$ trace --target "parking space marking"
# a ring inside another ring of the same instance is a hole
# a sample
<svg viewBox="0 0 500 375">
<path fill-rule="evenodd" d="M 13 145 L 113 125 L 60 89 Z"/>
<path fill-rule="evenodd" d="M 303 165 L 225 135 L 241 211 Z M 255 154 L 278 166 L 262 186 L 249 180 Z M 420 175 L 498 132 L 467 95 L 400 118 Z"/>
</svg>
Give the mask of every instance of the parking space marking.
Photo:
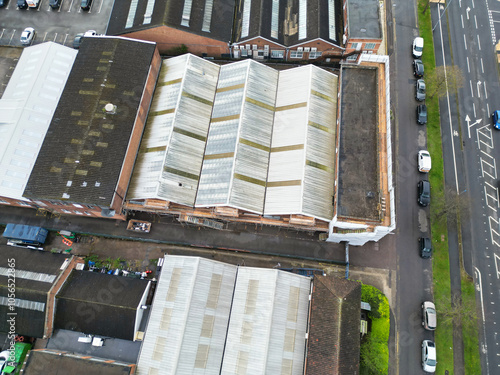
<svg viewBox="0 0 500 375">
<path fill-rule="evenodd" d="M 498 264 L 500 260 L 500 257 L 495 254 L 494 253 L 495 266 L 497 274 L 497 279 L 500 279 L 499 264 Z"/>
<path fill-rule="evenodd" d="M 73 5 L 74 0 L 71 0 L 71 2 L 68 12 L 71 12 L 71 7 L 72 9 Z"/>
<path fill-rule="evenodd" d="M 66 42 L 69 34 L 65 34 L 64 41 L 63 40 L 63 45 L 66 45 Z"/>
<path fill-rule="evenodd" d="M 9 41 L 9 45 L 11 45 L 13 37 L 14 37 L 16 30 L 17 29 L 14 29 L 11 36 Z"/>
<path fill-rule="evenodd" d="M 483 144 L 488 147 L 490 148 L 494 148 L 493 141 L 492 133 L 491 129 L 488 125 L 484 125 L 483 127 L 476 129 L 478 144 Z"/>
<path fill-rule="evenodd" d="M 490 209 L 495 210 L 493 211 L 497 212 L 498 204 L 498 190 L 486 182 L 486 184 L 484 187 L 484 192 L 486 199 L 486 203 Z M 490 190 L 491 194 L 488 193 L 488 190 Z M 490 199 L 492 202 L 492 204 L 490 204 Z"/>
<path fill-rule="evenodd" d="M 481 157 L 480 156 L 481 165 L 481 169 L 482 175 L 484 178 L 485 174 L 489 176 L 494 179 L 497 179 L 496 164 L 495 159 L 492 159 L 493 163 L 493 164 L 488 163 L 488 162 Z"/>
<path fill-rule="evenodd" d="M 499 221 L 494 218 L 491 216 L 489 216 L 489 220 L 490 234 L 492 243 L 500 247 L 500 234 Z"/>
<path fill-rule="evenodd" d="M 5 28 L 3 28 L 1 33 L 0 36 L 0 40 L 2 38 L 5 31 Z"/>
</svg>

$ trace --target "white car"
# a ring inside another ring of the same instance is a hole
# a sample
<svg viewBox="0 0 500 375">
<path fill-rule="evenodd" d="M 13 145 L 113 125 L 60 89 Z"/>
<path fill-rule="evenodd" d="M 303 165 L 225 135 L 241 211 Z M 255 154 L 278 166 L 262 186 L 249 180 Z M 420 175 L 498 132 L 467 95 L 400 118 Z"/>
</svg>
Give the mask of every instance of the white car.
<svg viewBox="0 0 500 375">
<path fill-rule="evenodd" d="M 416 37 L 413 42 L 412 49 L 413 56 L 416 58 L 420 58 L 422 55 L 424 44 L 424 42 L 423 38 L 420 37 Z"/>
<path fill-rule="evenodd" d="M 425 173 L 430 171 L 431 167 L 431 157 L 428 151 L 424 150 L 420 150 L 418 153 L 418 170 Z"/>
<path fill-rule="evenodd" d="M 422 324 L 426 330 L 435 330 L 437 325 L 437 316 L 434 303 L 433 303 L 429 301 L 425 301 L 422 305 Z"/>
<path fill-rule="evenodd" d="M 10 351 L 7 350 L 0 353 L 0 373 L 3 373 L 3 371 L 7 364 L 9 356 L 10 356 Z"/>
<path fill-rule="evenodd" d="M 422 367 L 425 372 L 432 373 L 436 372 L 436 363 L 437 365 L 436 356 L 436 350 L 434 342 L 429 340 L 422 340 Z"/>
<path fill-rule="evenodd" d="M 20 40 L 23 45 L 27 45 L 31 44 L 35 34 L 35 32 L 34 28 L 30 27 L 26 27 L 28 28 L 25 28 L 21 35 L 21 36 Z"/>
</svg>

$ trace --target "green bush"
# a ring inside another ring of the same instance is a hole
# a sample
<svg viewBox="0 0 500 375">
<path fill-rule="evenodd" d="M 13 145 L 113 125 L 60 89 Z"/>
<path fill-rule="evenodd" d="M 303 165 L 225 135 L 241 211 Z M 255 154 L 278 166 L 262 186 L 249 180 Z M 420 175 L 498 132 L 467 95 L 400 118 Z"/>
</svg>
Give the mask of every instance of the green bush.
<svg viewBox="0 0 500 375">
<path fill-rule="evenodd" d="M 362 284 L 362 301 L 370 304 L 371 310 L 368 315 L 372 322 L 371 326 L 371 330 L 361 342 L 360 353 L 360 365 L 361 363 L 360 373 L 365 375 L 380 374 L 388 374 L 388 364 L 389 358 L 388 343 L 390 327 L 390 311 L 388 301 L 384 294 L 376 288 L 372 286 Z"/>
</svg>

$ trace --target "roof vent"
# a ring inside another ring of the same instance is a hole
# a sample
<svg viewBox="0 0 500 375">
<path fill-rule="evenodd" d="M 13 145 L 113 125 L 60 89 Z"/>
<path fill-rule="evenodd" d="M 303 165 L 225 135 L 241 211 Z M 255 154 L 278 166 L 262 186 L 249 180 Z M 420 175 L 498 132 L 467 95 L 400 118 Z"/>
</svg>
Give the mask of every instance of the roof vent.
<svg viewBox="0 0 500 375">
<path fill-rule="evenodd" d="M 107 114 L 115 114 L 117 106 L 111 103 L 109 103 L 105 105 L 104 110 Z"/>
</svg>

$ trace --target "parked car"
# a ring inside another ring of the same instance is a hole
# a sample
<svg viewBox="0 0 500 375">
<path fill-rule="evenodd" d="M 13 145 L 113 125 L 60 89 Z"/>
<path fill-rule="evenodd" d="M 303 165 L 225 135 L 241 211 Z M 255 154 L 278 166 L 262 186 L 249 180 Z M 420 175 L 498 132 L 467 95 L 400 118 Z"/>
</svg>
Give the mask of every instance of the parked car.
<svg viewBox="0 0 500 375">
<path fill-rule="evenodd" d="M 429 301 L 425 301 L 422 305 L 422 324 L 426 330 L 435 330 L 437 325 L 437 315 L 434 303 L 433 303 Z"/>
<path fill-rule="evenodd" d="M 429 237 L 420 237 L 419 240 L 419 244 L 420 256 L 425 259 L 427 259 L 431 258 L 432 254 L 432 243 Z"/>
<path fill-rule="evenodd" d="M 424 73 L 424 66 L 421 60 L 419 59 L 417 59 L 413 61 L 413 66 L 414 76 L 418 78 L 419 78 L 423 77 Z"/>
<path fill-rule="evenodd" d="M 420 150 L 417 155 L 418 159 L 418 170 L 421 172 L 429 172 L 431 168 L 431 157 L 428 151 L 424 150 Z"/>
<path fill-rule="evenodd" d="M 420 104 L 419 106 L 418 104 L 416 111 L 417 119 L 417 123 L 421 125 L 425 125 L 427 122 L 427 108 L 425 104 Z"/>
<path fill-rule="evenodd" d="M 423 38 L 419 37 L 416 37 L 413 42 L 412 49 L 412 53 L 414 58 L 418 58 L 422 56 L 423 49 L 424 45 L 424 41 Z"/>
<path fill-rule="evenodd" d="M 8 0 L 0 0 L 0 7 L 4 7 L 8 2 Z"/>
<path fill-rule="evenodd" d="M 430 340 L 422 340 L 422 367 L 425 372 L 435 373 L 436 367 L 437 363 L 436 358 L 436 348 L 434 342 Z"/>
<path fill-rule="evenodd" d="M 500 110 L 496 110 L 492 113 L 491 118 L 492 116 L 493 127 L 500 130 Z"/>
<path fill-rule="evenodd" d="M 73 42 L 73 48 L 78 49 L 79 49 L 80 46 L 83 40 L 84 36 L 84 34 L 82 33 L 80 33 L 76 35 Z"/>
<path fill-rule="evenodd" d="M 417 200 L 418 204 L 424 207 L 428 206 L 430 203 L 430 185 L 429 181 L 425 180 L 422 180 L 418 182 L 418 196 Z"/>
<path fill-rule="evenodd" d="M 81 0 L 81 8 L 85 10 L 91 9 L 90 8 L 92 1 L 93 0 Z"/>
<path fill-rule="evenodd" d="M 21 35 L 21 36 L 20 40 L 23 45 L 27 45 L 31 44 L 35 34 L 35 32 L 34 28 L 30 27 L 26 27 L 28 28 L 25 28 Z"/>
<path fill-rule="evenodd" d="M 20 9 L 26 9 L 28 6 L 27 2 L 25 1 L 27 0 L 17 0 L 17 7 Z"/>
<path fill-rule="evenodd" d="M 54 9 L 55 9 L 59 8 L 61 4 L 61 0 L 50 0 L 49 3 L 50 7 Z"/>
<path fill-rule="evenodd" d="M 415 84 L 415 97 L 417 101 L 424 101 L 426 97 L 426 90 L 425 81 L 422 79 L 418 79 Z"/>
<path fill-rule="evenodd" d="M 11 351 L 7 350 L 0 353 L 0 373 L 3 374 L 3 371 L 6 366 L 10 355 L 10 352 Z"/>
</svg>

